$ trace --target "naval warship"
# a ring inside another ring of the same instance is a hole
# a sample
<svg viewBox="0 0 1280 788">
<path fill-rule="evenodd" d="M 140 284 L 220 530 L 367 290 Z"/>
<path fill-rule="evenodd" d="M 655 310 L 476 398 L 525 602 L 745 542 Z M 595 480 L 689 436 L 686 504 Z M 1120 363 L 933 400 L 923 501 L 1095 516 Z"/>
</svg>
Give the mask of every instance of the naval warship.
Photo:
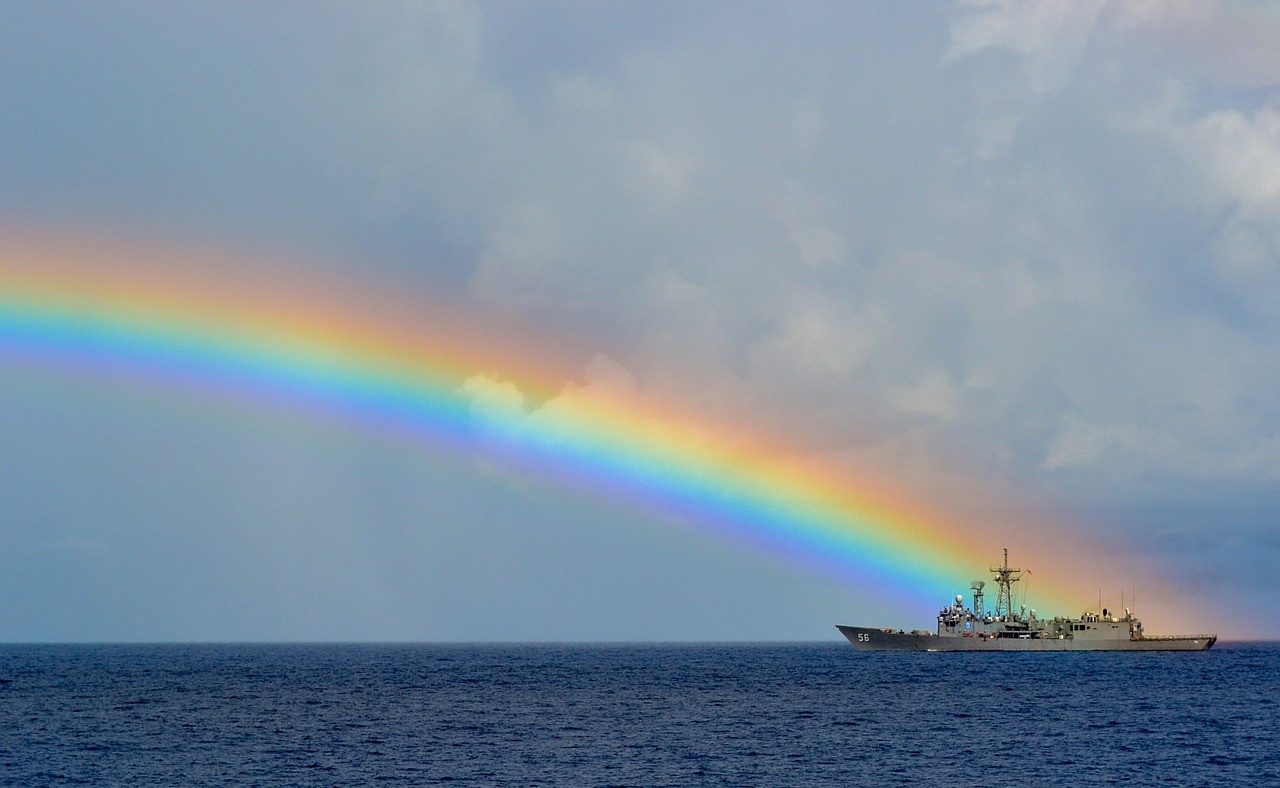
<svg viewBox="0 0 1280 788">
<path fill-rule="evenodd" d="M 971 583 L 973 598 L 972 608 L 964 606 L 964 595 L 956 595 L 955 602 L 938 613 L 936 633 L 921 629 L 909 631 L 837 625 L 840 632 L 860 651 L 1199 651 L 1212 648 L 1218 636 L 1210 634 L 1158 636 L 1144 634 L 1142 623 L 1125 607 L 1123 617 L 1104 608 L 1101 613 L 1087 612 L 1078 618 L 1040 617 L 1023 605 L 1015 611 L 1012 604 L 1012 586 L 1022 577 L 1022 570 L 1009 567 L 1006 547 L 1003 565 L 991 568 L 999 589 L 994 611 L 984 610 L 983 580 Z"/>
</svg>

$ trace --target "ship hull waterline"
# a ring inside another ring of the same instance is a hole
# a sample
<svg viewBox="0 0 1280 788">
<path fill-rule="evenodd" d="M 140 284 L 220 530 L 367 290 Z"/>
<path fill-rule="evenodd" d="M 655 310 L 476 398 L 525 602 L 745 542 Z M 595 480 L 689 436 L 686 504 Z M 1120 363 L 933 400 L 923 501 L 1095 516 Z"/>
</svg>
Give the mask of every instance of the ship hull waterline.
<svg viewBox="0 0 1280 788">
<path fill-rule="evenodd" d="M 1202 651 L 1211 648 L 1217 640 L 1216 636 L 1168 637 L 1129 639 L 1100 639 L 992 637 L 940 636 L 928 633 L 905 633 L 882 629 L 837 625 L 838 629 L 858 651 L 921 651 L 926 652 L 979 651 Z"/>
</svg>

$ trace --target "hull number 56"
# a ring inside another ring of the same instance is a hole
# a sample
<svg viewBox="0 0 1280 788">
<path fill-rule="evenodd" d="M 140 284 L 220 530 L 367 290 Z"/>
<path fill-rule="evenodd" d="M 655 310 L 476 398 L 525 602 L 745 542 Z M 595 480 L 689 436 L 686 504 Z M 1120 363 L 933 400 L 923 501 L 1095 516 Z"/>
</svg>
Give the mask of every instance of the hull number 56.
<svg viewBox="0 0 1280 788">
<path fill-rule="evenodd" d="M 869 634 L 865 633 L 859 633 L 857 637 L 857 642 L 870 642 L 871 638 Z"/>
</svg>

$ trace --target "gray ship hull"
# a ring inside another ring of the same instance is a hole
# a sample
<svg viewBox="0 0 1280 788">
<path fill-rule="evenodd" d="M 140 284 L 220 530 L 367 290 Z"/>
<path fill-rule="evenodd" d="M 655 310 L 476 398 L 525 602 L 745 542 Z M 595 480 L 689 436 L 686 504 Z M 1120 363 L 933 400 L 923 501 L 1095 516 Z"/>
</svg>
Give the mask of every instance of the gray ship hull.
<svg viewBox="0 0 1280 788">
<path fill-rule="evenodd" d="M 1205 634 L 1149 637 L 1144 631 L 1142 622 L 1126 607 L 1122 614 L 1103 608 L 1099 611 L 1086 611 L 1077 618 L 1037 616 L 1036 609 L 1014 605 L 1013 586 L 1022 578 L 1023 570 L 1009 566 L 1007 547 L 1002 564 L 990 567 L 999 590 L 994 610 L 985 607 L 984 581 L 976 580 L 969 585 L 973 593 L 972 607 L 966 606 L 960 594 L 937 614 L 935 632 L 918 629 L 909 631 L 837 625 L 838 629 L 856 649 L 864 651 L 1174 651 L 1202 651 L 1211 648 L 1217 640 L 1216 635 Z"/>
<path fill-rule="evenodd" d="M 855 648 L 861 651 L 923 651 L 930 652 L 953 651 L 1200 651 L 1210 649 L 1216 641 L 1216 636 L 1154 637 L 1102 639 L 993 637 L 941 636 L 930 633 L 904 633 L 881 629 L 836 625 L 839 630 Z"/>
</svg>

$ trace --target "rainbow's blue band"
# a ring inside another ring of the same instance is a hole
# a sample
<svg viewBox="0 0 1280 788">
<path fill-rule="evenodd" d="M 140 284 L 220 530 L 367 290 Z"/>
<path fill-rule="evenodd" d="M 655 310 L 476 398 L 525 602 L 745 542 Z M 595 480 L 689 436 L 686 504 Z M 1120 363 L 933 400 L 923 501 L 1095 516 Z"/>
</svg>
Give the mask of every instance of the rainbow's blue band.
<svg viewBox="0 0 1280 788">
<path fill-rule="evenodd" d="M 483 362 L 470 366 L 447 347 L 433 353 L 430 335 L 418 337 L 411 349 L 381 342 L 376 317 L 363 326 L 344 322 L 340 331 L 322 322 L 282 323 L 276 315 L 246 313 L 240 306 L 209 301 L 207 294 L 172 296 L 153 288 L 126 298 L 35 276 L 0 277 L 0 355 L 11 359 L 167 383 L 329 414 L 467 452 L 481 451 L 512 468 L 594 493 L 634 502 L 681 520 L 872 585 L 886 583 L 895 592 L 933 601 L 941 589 L 967 587 L 966 579 L 989 558 L 987 551 L 960 549 L 943 524 L 923 520 L 827 468 L 805 461 L 785 461 L 705 431 L 691 439 L 685 425 L 666 422 L 633 402 L 585 401 L 552 411 L 484 409 L 466 392 L 465 381 L 479 374 L 526 383 Z"/>
</svg>

